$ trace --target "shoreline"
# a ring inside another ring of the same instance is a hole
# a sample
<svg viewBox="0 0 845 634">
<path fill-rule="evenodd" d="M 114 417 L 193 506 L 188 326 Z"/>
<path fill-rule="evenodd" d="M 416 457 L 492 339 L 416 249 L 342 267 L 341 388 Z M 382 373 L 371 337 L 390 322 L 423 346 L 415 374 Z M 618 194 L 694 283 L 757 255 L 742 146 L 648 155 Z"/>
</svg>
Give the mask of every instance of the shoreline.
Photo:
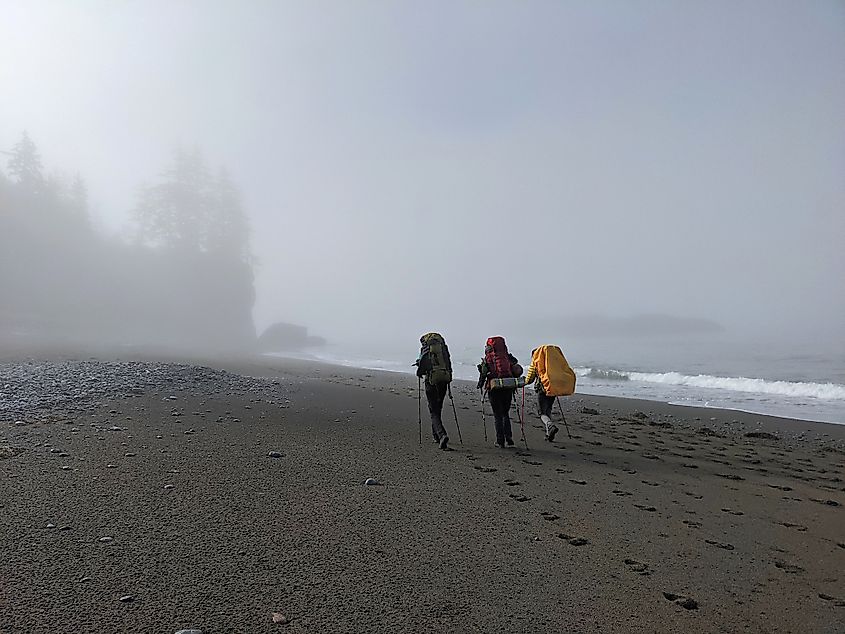
<svg viewBox="0 0 845 634">
<path fill-rule="evenodd" d="M 807 437 L 845 442 L 845 424 L 764 414 L 744 410 L 681 404 L 654 400 L 585 393 L 576 390 L 575 395 L 560 398 L 566 410 L 567 403 L 583 407 L 582 401 L 612 409 L 620 408 L 632 411 L 646 410 L 659 416 L 676 418 L 693 426 L 708 427 L 707 423 L 714 423 L 722 432 L 735 435 L 762 430 L 778 434 L 785 440 Z M 28 354 L 21 351 L 0 351 L 0 364 L 28 361 L 77 360 L 88 359 L 101 361 L 132 362 L 160 362 L 206 366 L 249 376 L 266 377 L 285 369 L 295 368 L 307 372 L 315 367 L 347 372 L 356 376 L 371 373 L 392 377 L 416 378 L 413 372 L 375 368 L 366 368 L 297 357 L 279 356 L 275 354 L 229 354 L 205 355 L 197 353 L 164 351 L 137 351 L 93 350 L 86 354 L 71 350 L 60 351 L 51 349 Z M 466 386 L 475 391 L 475 381 L 456 378 L 452 384 Z M 525 389 L 526 403 L 537 400 L 531 387 Z"/>
<path fill-rule="evenodd" d="M 0 538 L 6 546 L 0 567 L 0 630 L 3 634 L 113 631 L 158 632 L 194 628 L 209 632 L 560 632 L 704 631 L 841 632 L 845 626 L 845 543 L 840 533 L 845 511 L 845 430 L 842 425 L 813 423 L 613 397 L 569 396 L 564 405 L 572 439 L 563 430 L 548 444 L 526 394 L 526 440 L 505 451 L 485 441 L 478 396 L 471 382 L 455 382 L 453 392 L 463 438 L 459 443 L 451 407 L 443 410 L 452 450 L 438 450 L 424 419 L 419 443 L 417 385 L 412 376 L 298 361 L 239 358 L 193 359 L 131 354 L 66 360 L 0 361 Z M 8 405 L 26 401 L 32 411 L 16 421 Z M 272 612 L 285 614 L 286 625 L 272 623 Z M 365 478 L 375 478 L 381 486 L 363 486 Z"/>
<path fill-rule="evenodd" d="M 587 396 L 596 396 L 662 403 L 687 407 L 695 407 L 707 409 L 733 411 L 747 414 L 816 423 L 841 425 L 845 425 L 845 412 L 842 416 L 842 420 L 828 420 L 788 415 L 782 415 L 730 406 L 717 406 L 680 403 L 669 398 L 653 399 L 624 395 L 605 394 L 589 391 L 591 385 L 587 385 L 587 391 L 583 391 L 583 377 L 579 377 L 579 387 L 575 393 Z M 368 370 L 400 374 L 414 375 L 413 371 L 364 365 L 358 365 L 353 362 L 348 363 L 323 359 L 306 353 L 291 352 L 287 353 L 259 353 L 258 356 L 270 359 L 286 359 L 325 364 L 356 370 Z M 801 383 L 803 382 L 780 381 L 772 379 L 750 379 L 746 377 L 712 377 L 728 380 L 745 380 L 787 383 Z M 719 391 L 732 391 L 727 388 L 718 388 Z M 839 387 L 837 384 L 829 383 L 825 385 Z"/>
</svg>

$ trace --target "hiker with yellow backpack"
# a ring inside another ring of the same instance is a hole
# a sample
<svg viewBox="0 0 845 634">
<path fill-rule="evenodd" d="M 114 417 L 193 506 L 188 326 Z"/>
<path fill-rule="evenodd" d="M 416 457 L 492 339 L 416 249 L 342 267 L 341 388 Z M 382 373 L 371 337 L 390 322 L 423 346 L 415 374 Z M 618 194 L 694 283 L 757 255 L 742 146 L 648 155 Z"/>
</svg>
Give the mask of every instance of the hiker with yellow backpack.
<svg viewBox="0 0 845 634">
<path fill-rule="evenodd" d="M 576 376 L 559 347 L 554 345 L 542 345 L 532 351 L 532 359 L 525 380 L 526 385 L 534 383 L 538 399 L 538 407 L 545 430 L 545 439 L 551 443 L 554 439 L 559 429 L 551 421 L 552 410 L 556 397 L 572 395 L 575 390 Z M 563 412 L 561 407 L 561 416 Z"/>
</svg>

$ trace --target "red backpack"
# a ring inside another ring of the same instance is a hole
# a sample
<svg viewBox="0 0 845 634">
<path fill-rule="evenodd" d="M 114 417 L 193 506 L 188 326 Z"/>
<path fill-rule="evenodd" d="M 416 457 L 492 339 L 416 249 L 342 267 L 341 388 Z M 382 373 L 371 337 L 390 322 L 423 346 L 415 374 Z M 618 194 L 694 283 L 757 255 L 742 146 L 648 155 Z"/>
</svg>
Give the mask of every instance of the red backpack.
<svg viewBox="0 0 845 634">
<path fill-rule="evenodd" d="M 485 349 L 485 355 L 484 359 L 489 373 L 488 378 L 507 378 L 513 376 L 512 368 L 507 347 L 503 337 L 497 336 L 488 339 Z"/>
</svg>

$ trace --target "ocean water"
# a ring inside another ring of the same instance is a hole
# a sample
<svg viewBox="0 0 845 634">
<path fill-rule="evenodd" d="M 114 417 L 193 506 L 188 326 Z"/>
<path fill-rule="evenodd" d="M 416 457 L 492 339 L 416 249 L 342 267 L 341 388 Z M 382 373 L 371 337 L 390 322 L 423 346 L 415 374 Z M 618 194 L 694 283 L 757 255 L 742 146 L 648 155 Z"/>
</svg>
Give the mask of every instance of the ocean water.
<svg viewBox="0 0 845 634">
<path fill-rule="evenodd" d="M 565 342 L 545 341 L 559 345 L 578 376 L 577 392 L 667 402 L 682 405 L 731 409 L 808 420 L 845 424 L 845 342 L 827 346 L 780 341 L 753 342 L 721 335 L 694 337 L 666 337 L 649 339 L 593 338 Z M 411 337 L 407 346 L 376 344 L 350 344 L 336 343 L 290 356 L 355 367 L 409 373 L 415 372 L 412 364 L 419 351 L 417 340 Z M 483 353 L 484 339 L 471 343 L 448 340 L 456 378 L 474 380 L 478 377 L 476 366 Z M 514 337 L 507 341 L 510 349 L 527 370 L 531 348 L 539 343 Z"/>
</svg>

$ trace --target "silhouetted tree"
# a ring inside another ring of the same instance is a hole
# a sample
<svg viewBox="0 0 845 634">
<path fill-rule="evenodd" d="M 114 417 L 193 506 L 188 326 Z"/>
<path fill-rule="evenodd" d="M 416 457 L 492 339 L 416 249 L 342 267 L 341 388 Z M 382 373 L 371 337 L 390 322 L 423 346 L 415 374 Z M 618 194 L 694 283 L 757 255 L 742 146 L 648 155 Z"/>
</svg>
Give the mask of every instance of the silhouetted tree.
<svg viewBox="0 0 845 634">
<path fill-rule="evenodd" d="M 225 257 L 230 257 L 246 263 L 253 262 L 249 242 L 249 228 L 247 219 L 243 210 L 241 193 L 225 168 L 221 168 L 213 184 L 209 208 L 210 214 L 208 221 L 208 247 L 209 251 Z"/>
<path fill-rule="evenodd" d="M 180 150 L 175 153 L 173 164 L 163 175 L 165 179 L 162 183 L 142 187 L 139 201 L 134 214 L 138 229 L 138 238 L 142 243 L 154 246 L 178 248 L 189 251 L 206 251 L 204 230 L 209 212 L 209 186 L 210 180 L 207 169 L 199 151 L 187 152 Z"/>
<path fill-rule="evenodd" d="M 88 191 L 86 183 L 78 173 L 77 173 L 71 186 L 69 194 L 69 202 L 71 211 L 76 218 L 82 221 L 87 225 L 89 222 L 88 197 Z"/>
<path fill-rule="evenodd" d="M 158 184 L 143 186 L 134 214 L 138 229 L 137 236 L 141 243 L 156 247 L 175 248 L 190 252 L 201 252 L 232 258 L 247 263 L 251 261 L 248 223 L 243 210 L 240 192 L 225 169 L 221 169 L 216 178 L 212 178 L 199 151 L 190 152 L 178 151 L 170 168 L 163 173 L 164 181 Z"/>
<path fill-rule="evenodd" d="M 8 165 L 9 172 L 19 185 L 29 192 L 38 193 L 42 190 L 44 183 L 41 161 L 36 146 L 25 130 L 21 139 L 12 149 L 12 156 L 9 160 Z"/>
</svg>

